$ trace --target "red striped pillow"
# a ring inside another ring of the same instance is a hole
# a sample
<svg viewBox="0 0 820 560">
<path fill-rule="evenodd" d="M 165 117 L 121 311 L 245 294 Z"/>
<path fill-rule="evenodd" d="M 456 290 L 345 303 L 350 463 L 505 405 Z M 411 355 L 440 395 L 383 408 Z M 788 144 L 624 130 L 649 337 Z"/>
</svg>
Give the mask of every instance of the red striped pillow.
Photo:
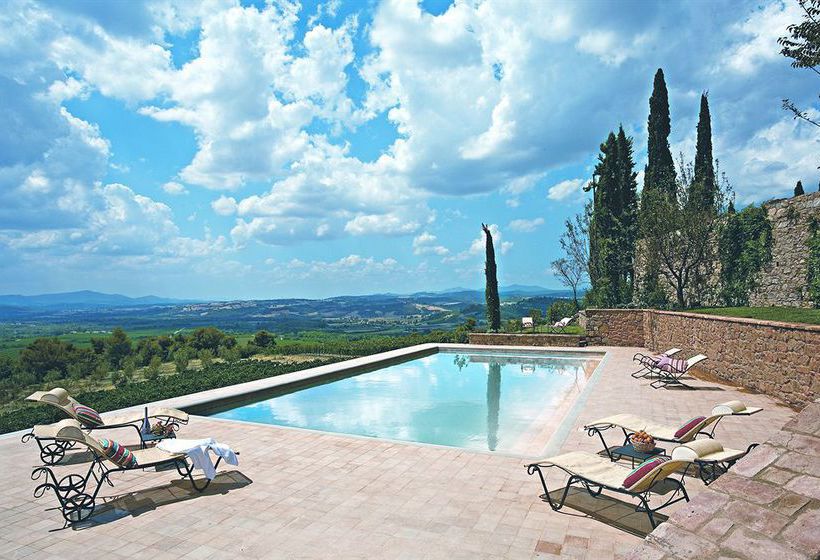
<svg viewBox="0 0 820 560">
<path fill-rule="evenodd" d="M 625 479 L 623 483 L 624 488 L 629 489 L 635 485 L 658 466 L 669 460 L 667 457 L 654 457 L 645 461 L 633 470 L 630 473 Z"/>
<path fill-rule="evenodd" d="M 676 431 L 674 435 L 675 438 L 679 438 L 684 436 L 703 421 L 707 417 L 703 416 L 699 416 L 693 418 Z"/>
<path fill-rule="evenodd" d="M 118 465 L 125 468 L 135 468 L 138 464 L 136 458 L 131 451 L 121 444 L 115 441 L 104 438 L 100 438 L 99 442 L 102 447 L 105 456 L 113 462 Z"/>
<path fill-rule="evenodd" d="M 72 406 L 78 422 L 79 420 L 85 427 L 92 428 L 103 426 L 104 422 L 98 412 L 92 408 L 82 405 L 76 404 Z"/>
</svg>

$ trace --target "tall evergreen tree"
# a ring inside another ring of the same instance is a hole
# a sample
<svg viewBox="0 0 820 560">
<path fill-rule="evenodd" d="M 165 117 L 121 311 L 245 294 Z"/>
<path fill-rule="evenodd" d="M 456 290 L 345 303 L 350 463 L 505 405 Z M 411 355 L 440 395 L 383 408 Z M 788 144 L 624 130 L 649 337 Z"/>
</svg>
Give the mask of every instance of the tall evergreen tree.
<svg viewBox="0 0 820 560">
<path fill-rule="evenodd" d="M 652 198 L 655 191 L 671 198 L 676 194 L 676 175 L 674 162 L 669 145 L 668 138 L 671 131 L 671 123 L 668 99 L 668 93 L 663 72 L 659 67 L 654 77 L 653 90 L 649 103 L 647 159 L 640 205 L 642 222 L 647 219 L 649 208 L 648 200 Z M 658 256 L 648 251 L 645 255 L 645 274 L 640 280 L 639 298 L 645 306 L 664 306 L 666 298 L 665 293 L 660 287 L 658 269 Z"/>
<path fill-rule="evenodd" d="M 714 208 L 716 185 L 712 148 L 711 120 L 708 102 L 707 94 L 701 94 L 699 120 L 697 126 L 697 136 L 696 153 L 694 165 L 694 181 L 693 186 L 696 190 L 690 198 L 690 202 L 698 204 L 703 208 Z"/>
<path fill-rule="evenodd" d="M 675 167 L 668 140 L 671 130 L 671 123 L 667 89 L 663 71 L 659 68 L 654 76 L 653 90 L 649 103 L 650 110 L 648 120 L 648 147 L 647 152 L 648 162 L 645 169 L 644 184 L 644 191 L 657 190 L 672 195 L 675 191 L 675 180 L 676 176 Z"/>
<path fill-rule="evenodd" d="M 632 142 L 620 126 L 617 137 L 612 131 L 601 146 L 593 181 L 590 187 L 594 190 L 589 229 L 590 251 L 590 278 L 592 289 L 589 298 L 591 304 L 599 306 L 611 306 L 631 301 L 634 275 L 634 250 L 638 232 L 637 221 L 637 187 L 632 154 Z"/>
<path fill-rule="evenodd" d="M 486 312 L 489 330 L 495 332 L 500 331 L 500 302 L 498 288 L 496 262 L 492 235 L 487 225 L 481 224 L 486 237 L 485 244 L 486 259 L 485 264 L 485 271 L 486 285 L 485 290 Z"/>
<path fill-rule="evenodd" d="M 794 190 L 794 196 L 800 196 L 805 194 L 804 189 L 802 183 L 802 181 L 798 180 L 796 186 Z"/>
<path fill-rule="evenodd" d="M 634 284 L 634 257 L 639 230 L 638 223 L 638 204 L 637 185 L 635 167 L 633 156 L 633 142 L 631 137 L 627 137 L 621 125 L 617 136 L 618 170 L 618 193 L 617 204 L 613 211 L 618 220 L 618 239 L 619 271 L 621 290 L 619 297 L 620 303 L 626 303 L 631 301 Z"/>
</svg>

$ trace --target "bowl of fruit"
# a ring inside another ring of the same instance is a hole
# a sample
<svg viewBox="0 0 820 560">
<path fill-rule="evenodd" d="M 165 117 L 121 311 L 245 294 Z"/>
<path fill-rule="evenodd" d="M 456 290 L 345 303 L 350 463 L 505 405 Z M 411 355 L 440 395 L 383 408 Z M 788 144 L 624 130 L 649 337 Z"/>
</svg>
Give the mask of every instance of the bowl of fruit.
<svg viewBox="0 0 820 560">
<path fill-rule="evenodd" d="M 639 431 L 632 434 L 629 439 L 634 449 L 641 453 L 647 453 L 651 451 L 655 448 L 655 441 L 653 437 L 644 431 Z"/>
</svg>

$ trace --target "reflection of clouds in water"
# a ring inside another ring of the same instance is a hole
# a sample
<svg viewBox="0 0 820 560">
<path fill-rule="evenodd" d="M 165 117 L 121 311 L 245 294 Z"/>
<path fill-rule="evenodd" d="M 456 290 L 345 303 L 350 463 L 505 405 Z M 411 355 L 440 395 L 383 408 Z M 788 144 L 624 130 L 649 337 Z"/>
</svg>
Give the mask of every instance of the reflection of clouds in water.
<svg viewBox="0 0 820 560">
<path fill-rule="evenodd" d="M 565 360 L 538 363 L 532 374 L 522 374 L 522 363 L 528 371 L 533 364 L 529 361 L 491 365 L 490 356 L 482 356 L 482 361 L 468 363 L 460 372 L 452 354 L 435 355 L 307 389 L 222 413 L 226 417 L 337 432 L 483 449 L 495 447 L 503 451 L 505 445 L 511 446 L 546 410 L 560 402 L 575 385 L 576 372 L 583 372 L 583 365 Z"/>
</svg>

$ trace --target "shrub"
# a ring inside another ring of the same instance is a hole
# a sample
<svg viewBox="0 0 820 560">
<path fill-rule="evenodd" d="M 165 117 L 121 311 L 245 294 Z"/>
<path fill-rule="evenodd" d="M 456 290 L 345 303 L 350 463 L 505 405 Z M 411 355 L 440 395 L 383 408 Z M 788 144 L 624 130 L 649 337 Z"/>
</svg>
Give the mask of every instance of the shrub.
<svg viewBox="0 0 820 560">
<path fill-rule="evenodd" d="M 570 300 L 560 299 L 553 302 L 550 306 L 548 313 L 549 323 L 552 324 L 566 317 L 572 317 L 577 311 L 575 304 Z"/>
</svg>

